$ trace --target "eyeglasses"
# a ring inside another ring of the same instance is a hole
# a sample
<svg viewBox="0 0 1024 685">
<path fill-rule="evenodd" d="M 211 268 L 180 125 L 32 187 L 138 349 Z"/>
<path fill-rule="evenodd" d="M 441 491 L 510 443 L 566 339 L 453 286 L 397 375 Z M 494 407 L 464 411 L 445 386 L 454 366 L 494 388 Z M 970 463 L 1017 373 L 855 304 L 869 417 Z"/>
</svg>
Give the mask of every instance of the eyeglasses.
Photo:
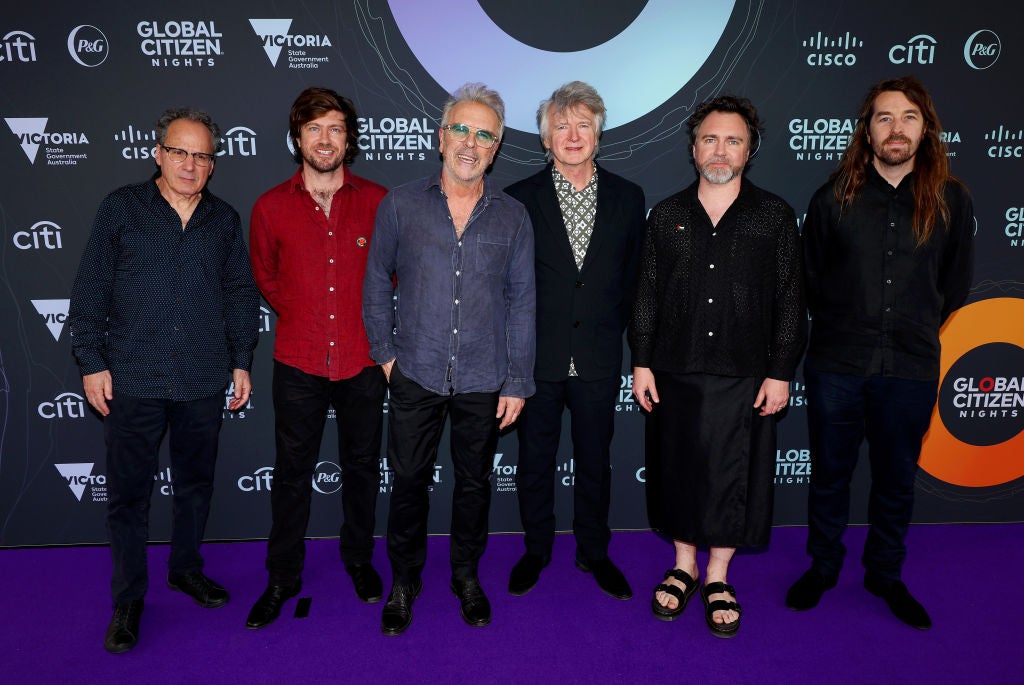
<svg viewBox="0 0 1024 685">
<path fill-rule="evenodd" d="M 475 143 L 482 148 L 492 148 L 497 141 L 497 136 L 487 130 L 476 128 L 460 123 L 454 123 L 442 127 L 454 141 L 461 142 L 467 139 L 471 132 L 474 134 Z"/>
<path fill-rule="evenodd" d="M 216 156 L 212 154 L 200 152 L 189 152 L 180 148 L 167 146 L 161 143 L 160 146 L 174 163 L 182 164 L 190 154 L 193 158 L 196 165 L 204 167 L 210 166 L 214 163 Z"/>
</svg>

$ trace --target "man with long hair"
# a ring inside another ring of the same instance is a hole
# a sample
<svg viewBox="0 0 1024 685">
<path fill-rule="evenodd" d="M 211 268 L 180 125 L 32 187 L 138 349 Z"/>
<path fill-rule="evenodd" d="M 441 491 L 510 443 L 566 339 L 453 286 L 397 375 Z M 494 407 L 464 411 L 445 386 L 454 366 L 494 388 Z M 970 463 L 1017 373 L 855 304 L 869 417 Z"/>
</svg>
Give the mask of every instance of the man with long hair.
<svg viewBox="0 0 1024 685">
<path fill-rule="evenodd" d="M 870 529 L 862 557 L 865 589 L 885 600 L 897 619 L 922 630 L 932 625 L 926 610 L 913 598 L 900 578 L 906 551 L 904 541 L 911 518 L 918 457 L 936 399 L 940 357 L 939 328 L 965 300 L 971 281 L 973 207 L 966 187 L 950 174 L 940 121 L 928 92 L 917 78 L 906 77 L 879 82 L 868 93 L 860 109 L 858 124 L 836 172 L 812 197 L 802 232 L 809 309 L 812 317 L 810 344 L 804 370 L 808 396 L 812 478 L 809 494 L 809 531 L 807 547 L 813 565 L 789 590 L 785 603 L 795 611 L 815 607 L 825 591 L 835 586 L 845 553 L 841 538 L 848 522 L 851 478 L 864 437 L 868 440 L 872 482 L 869 504 Z"/>
</svg>

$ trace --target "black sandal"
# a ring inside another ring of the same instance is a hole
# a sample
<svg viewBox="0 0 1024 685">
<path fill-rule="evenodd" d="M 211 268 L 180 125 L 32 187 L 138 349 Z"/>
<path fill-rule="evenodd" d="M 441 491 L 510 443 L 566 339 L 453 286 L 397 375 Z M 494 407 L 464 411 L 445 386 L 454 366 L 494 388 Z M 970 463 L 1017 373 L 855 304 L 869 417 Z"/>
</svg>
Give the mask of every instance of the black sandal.
<svg viewBox="0 0 1024 685">
<path fill-rule="evenodd" d="M 657 584 L 653 591 L 655 595 L 652 601 L 652 611 L 658 620 L 671 621 L 681 615 L 689 600 L 695 592 L 698 586 L 697 580 L 681 569 L 670 569 L 665 572 L 664 579 L 673 578 L 684 584 L 684 590 L 677 586 L 664 583 Z M 677 599 L 677 608 L 670 609 L 660 603 L 657 598 L 658 592 L 665 592 Z"/>
<path fill-rule="evenodd" d="M 734 601 L 721 600 L 709 601 L 708 597 L 712 594 L 723 593 L 728 593 L 736 598 L 736 593 L 734 587 L 728 584 L 719 582 L 705 584 L 701 589 L 702 598 L 705 608 L 705 620 L 710 630 L 715 637 L 730 638 L 737 634 L 740 624 L 740 618 L 728 623 L 715 623 L 713 614 L 717 611 L 736 611 L 738 615 L 742 613 L 740 605 Z"/>
</svg>

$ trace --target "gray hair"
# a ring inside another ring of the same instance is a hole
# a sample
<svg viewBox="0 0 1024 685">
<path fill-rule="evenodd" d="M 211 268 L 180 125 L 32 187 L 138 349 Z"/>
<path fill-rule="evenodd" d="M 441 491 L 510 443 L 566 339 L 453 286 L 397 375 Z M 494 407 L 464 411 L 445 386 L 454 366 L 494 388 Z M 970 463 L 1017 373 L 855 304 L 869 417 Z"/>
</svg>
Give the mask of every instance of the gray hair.
<svg viewBox="0 0 1024 685">
<path fill-rule="evenodd" d="M 209 115 L 202 111 L 191 107 L 183 107 L 179 108 L 170 108 L 164 111 L 156 123 L 155 131 L 157 144 L 165 143 L 168 127 L 174 121 L 184 119 L 202 124 L 209 130 L 213 146 L 213 152 L 218 153 L 221 149 L 221 134 L 218 126 Z"/>
<path fill-rule="evenodd" d="M 537 112 L 538 129 L 542 139 L 548 137 L 549 119 L 552 111 L 561 114 L 580 106 L 586 107 L 593 114 L 596 138 L 600 139 L 606 114 L 606 108 L 602 99 L 594 87 L 581 81 L 572 81 L 561 86 L 553 92 L 550 98 L 541 102 Z M 546 149 L 546 155 L 549 161 L 553 158 L 551 151 Z M 598 148 L 596 144 L 594 152 L 596 156 Z"/>
<path fill-rule="evenodd" d="M 476 82 L 465 84 L 456 90 L 449 98 L 444 105 L 441 122 L 442 126 L 448 125 L 452 109 L 457 105 L 463 102 L 476 102 L 491 108 L 497 117 L 500 129 L 496 132 L 498 140 L 503 137 L 505 106 L 500 94 L 481 83 Z"/>
</svg>

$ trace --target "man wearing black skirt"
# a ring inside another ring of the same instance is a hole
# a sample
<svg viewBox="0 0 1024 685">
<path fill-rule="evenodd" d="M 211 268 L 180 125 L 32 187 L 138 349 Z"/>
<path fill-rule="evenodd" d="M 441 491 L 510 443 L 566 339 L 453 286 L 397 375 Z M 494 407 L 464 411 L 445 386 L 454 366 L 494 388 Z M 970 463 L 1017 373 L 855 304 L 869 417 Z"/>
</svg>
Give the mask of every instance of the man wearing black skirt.
<svg viewBox="0 0 1024 685">
<path fill-rule="evenodd" d="M 702 594 L 706 622 L 713 635 L 731 638 L 739 629 L 741 609 L 726 574 L 736 547 L 759 547 L 768 544 L 772 514 L 776 414 L 788 406 L 789 388 L 806 341 L 806 320 L 796 216 L 786 201 L 753 185 L 742 175 L 760 140 L 760 123 L 755 107 L 745 98 L 721 96 L 698 105 L 688 122 L 692 156 L 699 178 L 693 185 L 657 204 L 650 213 L 629 336 L 633 357 L 633 390 L 641 406 L 650 413 L 646 471 L 651 525 L 674 540 L 675 563 L 655 589 L 651 610 L 662 621 L 678 618 L 698 586 L 697 546 L 711 547 Z"/>
</svg>

